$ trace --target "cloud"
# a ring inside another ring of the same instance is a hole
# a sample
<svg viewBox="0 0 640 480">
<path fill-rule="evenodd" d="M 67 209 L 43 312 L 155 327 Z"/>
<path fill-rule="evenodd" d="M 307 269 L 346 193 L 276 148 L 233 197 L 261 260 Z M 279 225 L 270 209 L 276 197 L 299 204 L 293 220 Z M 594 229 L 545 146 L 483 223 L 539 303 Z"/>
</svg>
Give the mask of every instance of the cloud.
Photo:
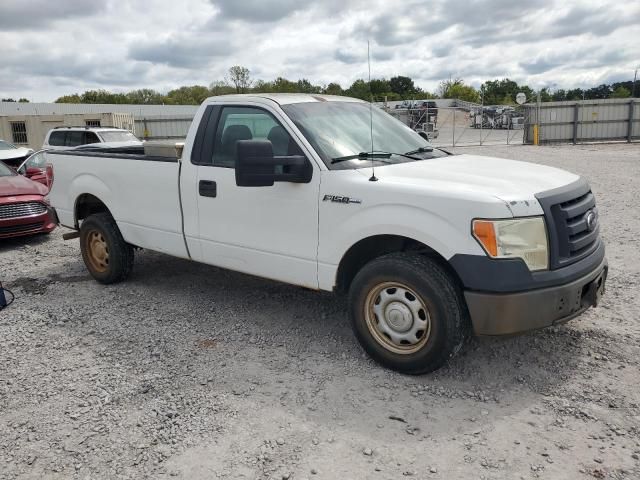
<svg viewBox="0 0 640 480">
<path fill-rule="evenodd" d="M 133 45 L 129 50 L 129 58 L 154 64 L 164 64 L 172 67 L 183 68 L 205 68 L 213 59 L 231 54 L 234 50 L 228 38 L 199 38 L 195 36 L 180 36 L 168 38 L 164 40 Z"/>
<path fill-rule="evenodd" d="M 371 42 L 372 73 L 374 77 L 411 76 L 420 87 L 434 92 L 442 79 L 460 77 L 476 86 L 491 78 L 511 78 L 535 88 L 557 83 L 557 88 L 585 87 L 615 79 L 631 78 L 638 59 L 635 38 L 640 38 L 640 2 L 604 3 L 599 0 L 531 0 L 525 3 L 509 0 L 320 0 L 309 3 L 298 0 L 146 0 L 143 6 L 138 0 L 98 1 L 74 0 L 0 0 L 0 42 L 1 47 L 0 90 L 1 97 L 27 97 L 33 100 L 52 100 L 63 94 L 98 88 L 120 91 L 146 87 L 164 91 L 183 85 L 206 84 L 224 77 L 231 65 L 245 65 L 255 79 L 271 80 L 279 76 L 295 80 L 304 77 L 317 84 L 339 83 L 346 88 L 357 78 L 367 78 L 367 40 Z"/>
<path fill-rule="evenodd" d="M 212 4 L 219 9 L 221 19 L 241 20 L 258 23 L 271 22 L 283 19 L 295 11 L 305 9 L 305 3 L 298 0 L 271 0 L 267 1 L 263 0 L 211 0 Z"/>
<path fill-rule="evenodd" d="M 22 30 L 45 27 L 55 21 L 61 19 L 66 19 L 96 15 L 105 9 L 105 3 L 101 1 L 71 0 L 62 0 L 58 1 L 48 0 L 1 0 L 0 5 L 0 30 L 9 31 Z"/>
</svg>

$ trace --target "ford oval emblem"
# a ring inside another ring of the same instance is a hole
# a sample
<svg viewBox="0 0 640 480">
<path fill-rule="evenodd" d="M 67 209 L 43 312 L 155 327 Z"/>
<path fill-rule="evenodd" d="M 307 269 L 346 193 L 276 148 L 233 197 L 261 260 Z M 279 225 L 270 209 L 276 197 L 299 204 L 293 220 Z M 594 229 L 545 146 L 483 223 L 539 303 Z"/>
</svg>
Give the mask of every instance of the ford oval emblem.
<svg viewBox="0 0 640 480">
<path fill-rule="evenodd" d="M 596 229 L 597 217 L 595 212 L 593 210 L 589 210 L 586 215 L 586 222 L 587 230 L 590 232 Z"/>
</svg>

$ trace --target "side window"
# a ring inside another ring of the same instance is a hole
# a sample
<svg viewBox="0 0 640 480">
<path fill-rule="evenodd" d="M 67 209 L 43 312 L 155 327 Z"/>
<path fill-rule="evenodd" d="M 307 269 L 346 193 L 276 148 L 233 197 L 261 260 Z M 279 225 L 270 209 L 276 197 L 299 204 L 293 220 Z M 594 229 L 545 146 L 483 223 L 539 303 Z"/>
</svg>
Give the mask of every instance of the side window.
<svg viewBox="0 0 640 480">
<path fill-rule="evenodd" d="M 54 146 L 64 146 L 65 144 L 65 136 L 66 132 L 62 131 L 55 131 L 50 134 L 49 141 L 49 145 Z"/>
<path fill-rule="evenodd" d="M 262 109 L 250 107 L 223 107 L 215 135 L 213 154 L 213 166 L 234 168 L 237 156 L 237 142 L 241 140 L 259 139 L 272 141 L 274 156 L 298 155 L 302 154 L 299 148 L 286 131 L 270 113 Z"/>
<path fill-rule="evenodd" d="M 93 132 L 84 132 L 85 137 L 83 143 L 84 144 L 89 144 L 100 143 L 100 141 L 96 134 Z"/>
<path fill-rule="evenodd" d="M 66 137 L 65 146 L 72 147 L 78 146 L 83 144 L 84 135 L 84 131 L 68 131 Z"/>
</svg>

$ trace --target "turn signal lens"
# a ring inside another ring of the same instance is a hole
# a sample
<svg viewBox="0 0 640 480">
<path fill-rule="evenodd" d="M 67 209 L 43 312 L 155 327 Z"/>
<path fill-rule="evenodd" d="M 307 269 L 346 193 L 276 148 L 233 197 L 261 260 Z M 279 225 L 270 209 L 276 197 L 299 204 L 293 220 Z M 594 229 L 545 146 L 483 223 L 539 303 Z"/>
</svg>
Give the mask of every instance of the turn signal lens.
<svg viewBox="0 0 640 480">
<path fill-rule="evenodd" d="M 473 231 L 476 238 L 482 245 L 488 254 L 493 257 L 497 257 L 497 244 L 495 232 L 494 223 L 489 221 L 475 220 L 473 223 Z"/>
</svg>

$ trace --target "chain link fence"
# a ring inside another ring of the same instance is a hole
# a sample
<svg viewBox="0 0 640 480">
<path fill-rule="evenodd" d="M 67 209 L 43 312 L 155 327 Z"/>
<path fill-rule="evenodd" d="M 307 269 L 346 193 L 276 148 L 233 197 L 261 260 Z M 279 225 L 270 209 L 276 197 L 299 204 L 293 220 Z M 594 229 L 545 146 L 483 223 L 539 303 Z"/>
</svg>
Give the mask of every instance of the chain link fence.
<svg viewBox="0 0 640 480">
<path fill-rule="evenodd" d="M 426 133 L 433 145 L 447 147 L 481 145 L 497 145 L 522 144 L 524 129 L 529 120 L 529 113 L 525 108 L 506 106 L 485 106 L 465 102 L 464 106 L 454 106 L 431 108 L 387 108 L 386 111 L 416 131 Z"/>
</svg>

